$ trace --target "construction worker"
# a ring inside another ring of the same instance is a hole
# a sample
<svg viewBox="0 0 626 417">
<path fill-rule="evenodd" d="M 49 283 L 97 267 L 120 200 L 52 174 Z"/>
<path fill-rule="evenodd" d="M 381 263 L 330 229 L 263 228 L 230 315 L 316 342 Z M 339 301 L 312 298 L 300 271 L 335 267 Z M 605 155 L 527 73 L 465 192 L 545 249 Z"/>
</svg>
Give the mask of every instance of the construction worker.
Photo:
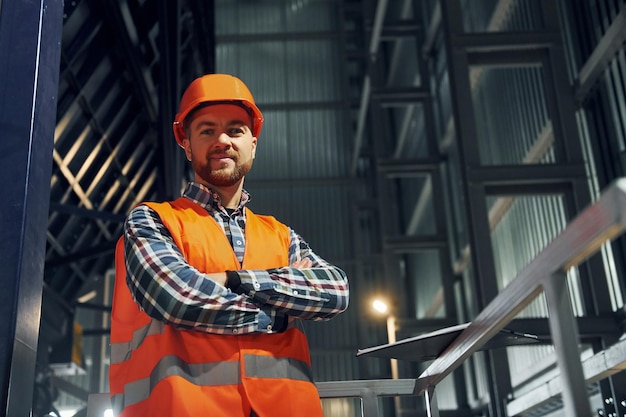
<svg viewBox="0 0 626 417">
<path fill-rule="evenodd" d="M 243 188 L 244 178 L 252 166 L 263 117 L 246 85 L 239 78 L 223 74 L 209 74 L 194 80 L 183 94 L 173 127 L 176 141 L 183 149 L 194 171 L 194 180 L 187 185 L 182 197 L 170 202 L 139 204 L 128 216 L 123 237 L 116 247 L 116 276 L 113 300 L 111 338 L 110 388 L 114 412 L 117 416 L 184 417 L 322 417 L 321 401 L 311 376 L 308 342 L 301 328 L 301 320 L 329 320 L 347 308 L 349 291 L 346 273 L 317 256 L 296 232 L 273 217 L 254 214 L 246 205 L 250 197 Z"/>
</svg>

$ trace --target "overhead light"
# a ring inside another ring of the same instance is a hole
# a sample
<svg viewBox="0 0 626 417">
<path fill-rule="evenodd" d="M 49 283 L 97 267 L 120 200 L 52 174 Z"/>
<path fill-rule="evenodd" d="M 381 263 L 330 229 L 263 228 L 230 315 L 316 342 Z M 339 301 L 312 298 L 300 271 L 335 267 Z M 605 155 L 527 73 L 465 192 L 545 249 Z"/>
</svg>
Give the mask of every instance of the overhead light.
<svg viewBox="0 0 626 417">
<path fill-rule="evenodd" d="M 386 303 L 383 301 L 379 299 L 377 299 L 373 301 L 372 306 L 374 309 L 376 311 L 382 314 L 382 313 L 386 313 L 388 311 L 388 307 Z"/>
</svg>

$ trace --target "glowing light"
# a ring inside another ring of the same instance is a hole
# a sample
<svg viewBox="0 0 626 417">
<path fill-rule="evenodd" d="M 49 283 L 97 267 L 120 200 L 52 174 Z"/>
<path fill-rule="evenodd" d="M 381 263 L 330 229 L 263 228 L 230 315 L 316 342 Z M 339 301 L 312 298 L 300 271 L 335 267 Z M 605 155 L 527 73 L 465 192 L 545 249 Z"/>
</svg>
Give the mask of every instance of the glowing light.
<svg viewBox="0 0 626 417">
<path fill-rule="evenodd" d="M 388 307 L 386 303 L 378 299 L 377 299 L 373 301 L 372 306 L 374 309 L 375 310 L 380 313 L 386 313 L 388 309 Z"/>
<path fill-rule="evenodd" d="M 108 409 L 104 411 L 103 417 L 113 417 L 113 414 L 112 409 Z"/>
</svg>

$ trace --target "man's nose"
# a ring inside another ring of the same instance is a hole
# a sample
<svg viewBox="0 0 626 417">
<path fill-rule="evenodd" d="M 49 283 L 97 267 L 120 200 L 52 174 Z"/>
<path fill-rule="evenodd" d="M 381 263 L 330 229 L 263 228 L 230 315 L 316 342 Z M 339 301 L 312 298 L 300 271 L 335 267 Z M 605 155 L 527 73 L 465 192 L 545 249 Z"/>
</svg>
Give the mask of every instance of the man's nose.
<svg viewBox="0 0 626 417">
<path fill-rule="evenodd" d="M 231 143 L 231 139 L 229 135 L 225 132 L 221 132 L 217 137 L 217 143 L 222 146 L 230 145 Z"/>
</svg>

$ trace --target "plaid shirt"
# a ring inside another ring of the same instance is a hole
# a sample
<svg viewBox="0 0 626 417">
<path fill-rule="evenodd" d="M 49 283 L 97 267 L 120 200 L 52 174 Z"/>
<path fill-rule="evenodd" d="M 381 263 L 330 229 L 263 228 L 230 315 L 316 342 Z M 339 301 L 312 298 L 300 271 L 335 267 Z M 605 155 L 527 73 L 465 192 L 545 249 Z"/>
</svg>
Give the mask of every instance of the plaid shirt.
<svg viewBox="0 0 626 417">
<path fill-rule="evenodd" d="M 308 245 L 297 233 L 290 229 L 289 264 L 308 257 L 313 263 L 312 268 L 300 269 L 285 267 L 266 270 L 242 270 L 236 271 L 241 281 L 238 294 L 222 286 L 188 264 L 169 232 L 155 212 L 145 205 L 140 205 L 131 211 L 125 225 L 125 252 L 127 272 L 127 283 L 136 302 L 151 317 L 179 328 L 221 334 L 271 333 L 285 330 L 290 318 L 328 320 L 345 310 L 348 305 L 349 292 L 347 278 L 344 272 L 315 254 Z M 219 196 L 201 184 L 190 182 L 183 195 L 206 209 L 223 229 L 238 259 L 242 262 L 245 243 L 245 206 L 250 199 L 249 194 L 243 191 L 239 207 L 230 214 L 220 203 Z"/>
</svg>

